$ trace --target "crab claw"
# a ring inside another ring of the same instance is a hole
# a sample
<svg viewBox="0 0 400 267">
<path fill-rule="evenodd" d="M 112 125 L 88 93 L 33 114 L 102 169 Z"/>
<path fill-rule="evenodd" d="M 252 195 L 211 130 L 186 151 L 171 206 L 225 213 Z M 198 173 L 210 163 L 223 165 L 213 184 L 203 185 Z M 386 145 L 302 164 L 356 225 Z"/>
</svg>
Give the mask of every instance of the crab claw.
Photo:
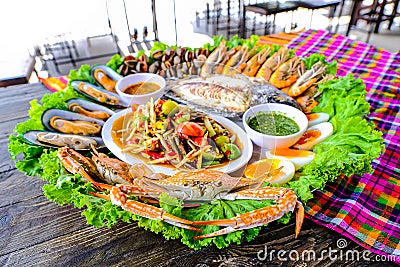
<svg viewBox="0 0 400 267">
<path fill-rule="evenodd" d="M 278 219 L 282 217 L 285 213 L 284 211 L 280 211 L 276 207 L 276 205 L 241 214 L 237 216 L 230 219 L 221 220 L 201 221 L 192 223 L 195 225 L 205 225 L 228 226 L 212 233 L 193 237 L 196 239 L 208 238 L 226 234 L 237 231 L 256 227 L 264 225 L 270 222 Z"/>
<path fill-rule="evenodd" d="M 95 182 L 92 176 L 98 176 L 98 173 L 92 161 L 74 150 L 68 147 L 62 147 L 58 149 L 57 157 L 60 159 L 61 164 L 71 173 L 76 174 L 79 173 L 83 178 L 91 182 Z M 85 168 L 80 164 L 84 164 Z"/>
<path fill-rule="evenodd" d="M 92 183 L 96 186 L 106 189 L 110 190 L 109 196 L 107 195 L 96 193 L 90 193 L 93 195 L 107 200 L 111 200 L 112 203 L 119 206 L 123 209 L 136 215 L 150 219 L 163 221 L 172 225 L 186 229 L 200 232 L 202 230 L 198 228 L 191 226 L 194 222 L 184 219 L 180 218 L 171 214 L 169 214 L 162 209 L 154 206 L 139 202 L 134 200 L 128 199 L 128 194 L 141 194 L 146 193 L 138 187 L 134 185 L 124 185 L 114 186 L 98 183 Z"/>
<path fill-rule="evenodd" d="M 193 222 L 194 225 L 207 225 L 226 226 L 226 227 L 215 232 L 194 237 L 195 240 L 199 239 L 213 237 L 226 234 L 240 230 L 248 229 L 264 225 L 280 218 L 287 212 L 296 211 L 296 222 L 295 237 L 297 238 L 301 228 L 304 216 L 304 209 L 302 205 L 298 200 L 294 191 L 287 189 L 270 188 L 266 187 L 267 188 L 259 188 L 258 191 L 265 194 L 254 194 L 252 191 L 252 197 L 256 196 L 259 199 L 276 199 L 276 204 L 256 210 L 241 214 L 229 219 L 203 221 Z M 276 190 L 276 193 L 281 193 L 281 195 L 268 195 L 267 192 L 271 192 Z M 245 196 L 250 192 L 242 191 Z"/>
<path fill-rule="evenodd" d="M 296 221 L 295 234 L 295 238 L 297 238 L 299 234 L 303 223 L 304 217 L 304 208 L 301 202 L 297 201 L 296 204 L 296 209 L 295 207 L 296 215 Z"/>
<path fill-rule="evenodd" d="M 156 220 L 164 221 L 172 225 L 176 226 L 190 230 L 197 231 L 201 231 L 201 229 L 191 226 L 192 222 L 167 213 L 161 208 L 156 207 L 133 200 L 127 199 L 127 195 L 121 191 L 119 187 L 113 187 L 110 192 L 110 198 L 112 203 L 122 207 L 123 209 L 132 213 L 149 219 Z"/>
</svg>

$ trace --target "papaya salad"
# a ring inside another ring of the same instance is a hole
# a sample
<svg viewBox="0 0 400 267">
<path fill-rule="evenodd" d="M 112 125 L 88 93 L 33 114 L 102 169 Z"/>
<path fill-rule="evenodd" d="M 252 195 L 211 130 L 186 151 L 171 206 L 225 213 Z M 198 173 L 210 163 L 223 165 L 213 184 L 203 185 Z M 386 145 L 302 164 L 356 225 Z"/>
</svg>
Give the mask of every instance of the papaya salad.
<svg viewBox="0 0 400 267">
<path fill-rule="evenodd" d="M 194 169 L 198 169 L 216 166 L 223 164 L 240 157 L 241 153 L 236 135 L 220 123 L 215 120 L 205 113 L 194 110 L 187 106 L 181 105 L 172 100 L 159 99 L 155 101 L 152 100 L 144 105 L 132 106 L 132 112 L 123 117 L 123 120 L 118 127 L 113 127 L 113 140 L 117 139 L 123 153 L 139 154 L 148 159 L 148 164 L 169 164 L 177 168 Z"/>
</svg>

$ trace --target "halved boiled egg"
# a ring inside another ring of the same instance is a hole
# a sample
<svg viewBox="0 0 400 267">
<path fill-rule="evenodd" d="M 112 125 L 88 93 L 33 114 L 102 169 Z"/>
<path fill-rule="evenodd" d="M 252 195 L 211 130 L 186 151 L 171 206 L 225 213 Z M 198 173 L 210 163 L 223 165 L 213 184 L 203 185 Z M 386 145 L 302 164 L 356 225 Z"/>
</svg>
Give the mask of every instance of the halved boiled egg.
<svg viewBox="0 0 400 267">
<path fill-rule="evenodd" d="M 270 159 L 276 159 L 290 161 L 294 164 L 295 168 L 295 170 L 297 170 L 310 163 L 314 158 L 316 154 L 317 153 L 315 153 L 311 151 L 301 150 L 286 148 L 281 148 L 279 149 L 271 150 L 266 152 L 266 157 Z"/>
<path fill-rule="evenodd" d="M 292 146 L 295 148 L 305 150 L 310 150 L 314 147 L 313 146 L 321 142 L 333 134 L 333 125 L 329 122 L 324 122 L 319 124 L 318 124 L 308 128 L 303 134 L 301 138 L 297 141 L 298 142 Z"/>
<path fill-rule="evenodd" d="M 272 184 L 282 184 L 286 183 L 292 179 L 295 173 L 295 168 L 293 163 L 287 160 L 269 159 L 265 158 L 248 165 L 245 170 L 244 175 L 249 178 L 260 179 L 260 178 L 264 179 L 265 178 L 264 182 L 268 182 Z"/>
<path fill-rule="evenodd" d="M 329 119 L 329 114 L 320 112 L 322 113 L 314 113 L 308 114 L 306 115 L 308 120 L 308 127 L 310 127 L 317 124 L 324 122 L 327 122 Z"/>
</svg>

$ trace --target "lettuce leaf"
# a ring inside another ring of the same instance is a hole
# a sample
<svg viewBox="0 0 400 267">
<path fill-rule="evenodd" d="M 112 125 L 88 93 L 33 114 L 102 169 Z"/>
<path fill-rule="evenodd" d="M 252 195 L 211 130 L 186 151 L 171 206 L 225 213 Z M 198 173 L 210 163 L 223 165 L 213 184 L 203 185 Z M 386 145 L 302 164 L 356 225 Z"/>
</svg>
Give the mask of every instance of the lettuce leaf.
<svg viewBox="0 0 400 267">
<path fill-rule="evenodd" d="M 218 47 L 223 40 L 227 41 L 226 42 L 225 44 L 228 49 L 228 50 L 233 48 L 237 46 L 241 46 L 245 45 L 251 50 L 254 46 L 258 45 L 259 37 L 260 36 L 254 35 L 250 36 L 250 38 L 246 39 L 240 38 L 236 35 L 232 37 L 228 40 L 222 35 L 218 36 L 214 36 L 213 39 L 213 44 L 207 43 L 201 48 L 208 49 L 209 51 L 213 51 L 216 47 Z M 263 45 L 259 47 L 258 47 L 256 51 L 257 52 L 262 49 Z M 274 49 L 276 49 L 276 46 L 274 46 Z"/>
<path fill-rule="evenodd" d="M 74 69 L 70 71 L 69 76 L 70 79 L 69 84 L 73 81 L 77 80 L 86 81 L 90 83 L 95 83 L 95 81 L 91 74 L 91 66 L 87 64 L 83 64 L 78 70 L 78 71 Z"/>
<path fill-rule="evenodd" d="M 11 158 L 16 161 L 16 166 L 21 172 L 25 172 L 27 175 L 32 176 L 39 175 L 44 165 L 39 162 L 39 158 L 44 151 L 43 147 L 30 144 L 23 137 L 24 133 L 31 130 L 43 130 L 45 129 L 41 121 L 41 118 L 44 111 L 50 108 L 55 108 L 66 109 L 66 101 L 79 96 L 79 94 L 73 90 L 71 86 L 68 86 L 65 90 L 50 94 L 45 94 L 41 100 L 42 105 L 36 100 L 30 101 L 31 106 L 29 112 L 30 119 L 27 120 L 16 125 L 14 132 L 15 135 L 10 135 L 8 149 Z M 17 157 L 22 154 L 22 158 Z"/>
<path fill-rule="evenodd" d="M 374 130 L 374 124 L 365 120 L 358 116 L 354 116 L 335 123 L 336 133 L 328 138 L 323 142 L 315 146 L 314 152 L 322 154 L 331 147 L 336 146 L 357 154 L 365 154 L 369 156 L 371 160 L 378 157 L 384 147 L 383 144 L 382 133 L 378 131 Z M 336 121 L 339 116 L 335 116 L 332 120 Z"/>
<path fill-rule="evenodd" d="M 124 57 L 122 57 L 118 54 L 115 54 L 115 55 L 111 57 L 111 59 L 106 63 L 106 67 L 107 66 L 114 70 L 118 73 L 120 73 L 119 66 L 123 63 L 124 59 Z"/>
<path fill-rule="evenodd" d="M 319 107 L 325 106 L 327 104 L 323 102 L 328 102 L 331 97 L 335 95 L 340 97 L 355 96 L 365 98 L 366 92 L 366 87 L 361 79 L 355 79 L 353 74 L 348 74 L 344 77 L 338 77 L 338 79 L 333 79 L 320 84 L 319 85 L 319 91 L 323 92 L 321 99 L 325 101 L 320 101 Z"/>
<path fill-rule="evenodd" d="M 306 57 L 303 58 L 305 65 L 306 69 L 309 70 L 310 70 L 313 65 L 318 62 L 322 62 L 326 67 L 326 72 L 327 74 L 336 75 L 337 71 L 337 61 L 330 62 L 328 63 L 325 56 L 321 54 L 311 54 L 310 56 Z"/>
<path fill-rule="evenodd" d="M 226 40 L 226 38 L 222 35 L 218 36 L 213 36 L 213 44 L 207 43 L 203 45 L 204 50 L 205 49 L 209 49 L 207 50 L 212 51 L 217 47 L 218 47 L 223 40 Z"/>
<path fill-rule="evenodd" d="M 320 99 L 319 105 L 313 109 L 313 112 L 324 112 L 330 115 L 330 121 L 334 128 L 334 134 L 322 142 L 314 146 L 313 150 L 316 154 L 315 159 L 301 170 L 297 179 L 289 183 L 289 187 L 294 189 L 302 201 L 306 201 L 312 197 L 311 191 L 316 188 L 322 190 L 326 182 L 329 182 L 343 175 L 350 176 L 355 174 L 361 176 L 372 171 L 371 163 L 373 159 L 378 157 L 384 148 L 382 134 L 381 132 L 375 130 L 375 125 L 367 121 L 364 117 L 369 114 L 370 105 L 365 98 L 365 86 L 360 79 L 354 79 L 354 75 L 350 74 L 346 76 L 335 80 L 328 81 L 318 87 L 324 92 Z"/>
</svg>

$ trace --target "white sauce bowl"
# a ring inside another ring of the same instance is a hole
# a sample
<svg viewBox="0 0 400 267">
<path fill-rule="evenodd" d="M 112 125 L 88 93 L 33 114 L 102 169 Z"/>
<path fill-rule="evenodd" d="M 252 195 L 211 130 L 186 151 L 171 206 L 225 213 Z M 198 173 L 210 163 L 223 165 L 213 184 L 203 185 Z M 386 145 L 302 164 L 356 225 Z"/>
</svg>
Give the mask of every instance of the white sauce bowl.
<svg viewBox="0 0 400 267">
<path fill-rule="evenodd" d="M 251 107 L 244 113 L 243 118 L 243 122 L 244 128 L 253 143 L 263 148 L 271 149 L 282 148 L 286 148 L 291 146 L 297 142 L 308 127 L 308 120 L 305 114 L 301 111 L 291 106 L 283 104 L 271 103 L 266 104 L 262 104 Z M 251 128 L 247 123 L 249 118 L 253 117 L 259 112 L 270 112 L 274 111 L 294 120 L 298 125 L 300 130 L 294 134 L 283 136 L 276 136 L 264 134 L 257 131 Z"/>
</svg>

